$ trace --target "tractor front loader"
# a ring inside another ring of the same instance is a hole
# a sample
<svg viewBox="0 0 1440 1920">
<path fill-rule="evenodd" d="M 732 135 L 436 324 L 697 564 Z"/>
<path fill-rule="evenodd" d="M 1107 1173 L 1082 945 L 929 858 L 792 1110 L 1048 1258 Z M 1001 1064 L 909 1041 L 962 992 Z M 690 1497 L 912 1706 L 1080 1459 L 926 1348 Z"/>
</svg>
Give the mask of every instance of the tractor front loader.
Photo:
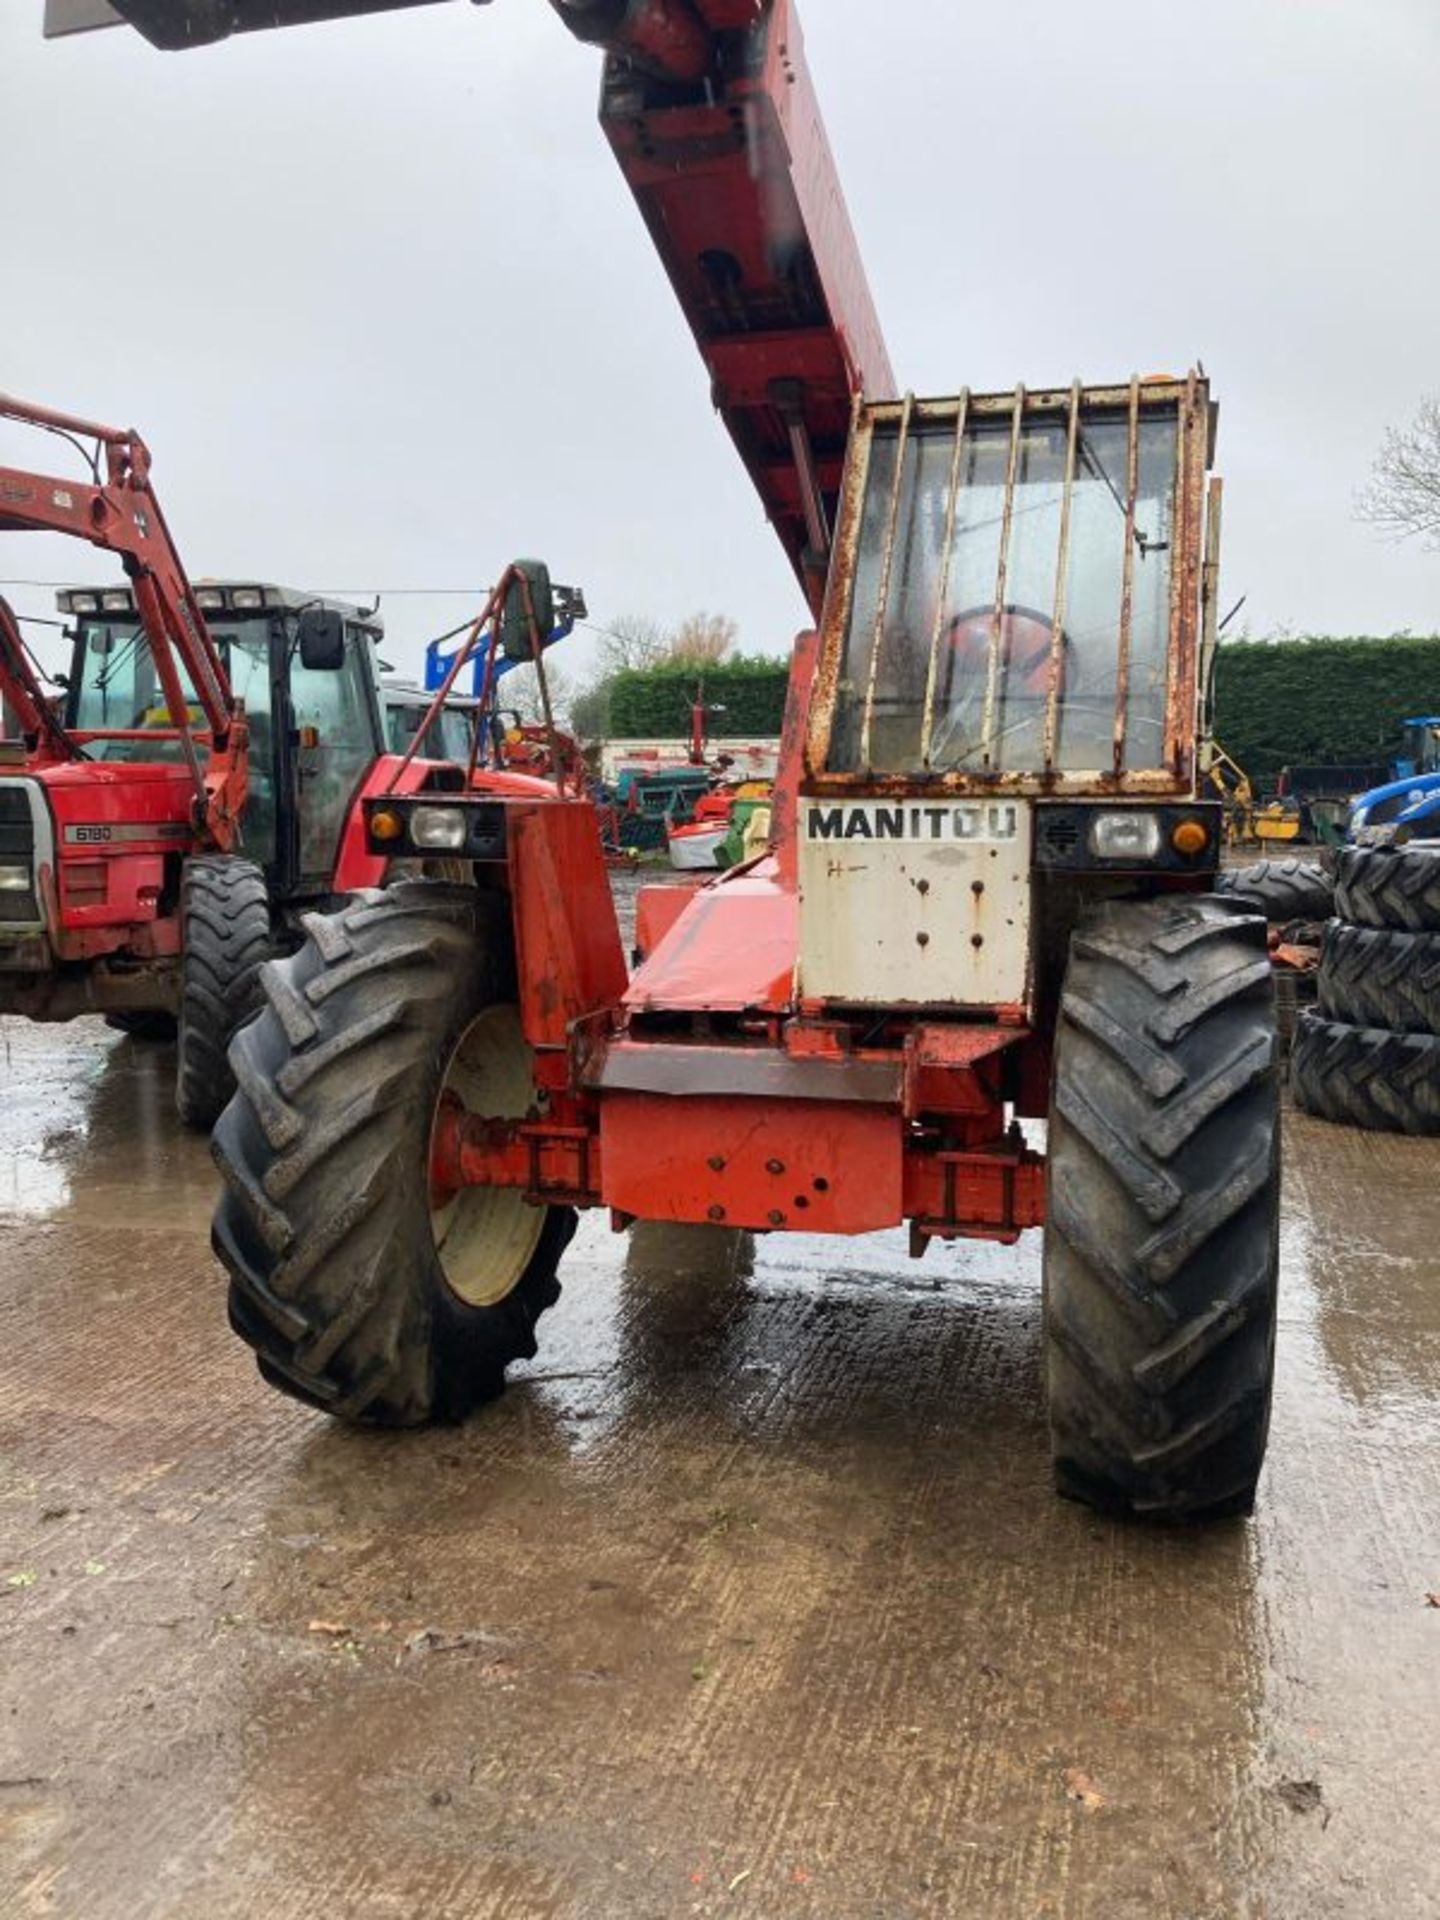
<svg viewBox="0 0 1440 1920">
<path fill-rule="evenodd" d="M 126 580 L 59 594 L 73 646 L 61 706 L 52 705 L 10 609 L 0 600 L 0 693 L 15 737 L 0 746 L 0 1012 L 56 1021 L 96 1012 L 135 1035 L 177 1038 L 176 1104 L 186 1124 L 208 1129 L 234 1089 L 226 1054 L 233 1029 L 256 1009 L 260 963 L 297 943 L 299 914 L 387 876 L 392 862 L 366 853 L 355 796 L 387 790 L 398 770 L 405 791 L 454 776 L 418 754 L 422 733 L 403 756 L 388 754 L 375 680 L 380 621 L 360 609 L 254 581 L 188 581 L 149 481 L 149 456 L 139 436 L 0 398 L 0 417 L 96 444 L 90 483 L 0 467 L 0 530 L 51 530 L 119 555 Z"/>
<path fill-rule="evenodd" d="M 1220 854 L 1221 807 L 1198 797 L 1199 663 L 1214 592 L 1205 510 L 1213 415 L 1204 381 L 861 405 L 850 441 L 825 618 L 795 649 L 771 851 L 701 890 L 645 888 L 638 917 L 643 960 L 628 981 L 589 801 L 564 792 L 475 788 L 364 801 L 368 849 L 452 861 L 450 881 L 407 880 L 311 920 L 303 949 L 263 969 L 265 1008 L 232 1048 L 239 1091 L 214 1136 L 226 1183 L 214 1240 L 231 1276 L 231 1319 L 275 1384 L 341 1417 L 390 1425 L 463 1417 L 502 1388 L 507 1364 L 531 1354 L 578 1207 L 606 1207 L 613 1217 L 850 1235 L 906 1225 L 917 1256 L 934 1240 L 1014 1239 L 1043 1225 L 1045 1340 L 1056 1475 L 1063 1491 L 1112 1509 L 1185 1519 L 1249 1510 L 1265 1446 L 1275 1325 L 1278 1126 L 1274 1017 L 1263 920 L 1209 892 Z"/>
</svg>

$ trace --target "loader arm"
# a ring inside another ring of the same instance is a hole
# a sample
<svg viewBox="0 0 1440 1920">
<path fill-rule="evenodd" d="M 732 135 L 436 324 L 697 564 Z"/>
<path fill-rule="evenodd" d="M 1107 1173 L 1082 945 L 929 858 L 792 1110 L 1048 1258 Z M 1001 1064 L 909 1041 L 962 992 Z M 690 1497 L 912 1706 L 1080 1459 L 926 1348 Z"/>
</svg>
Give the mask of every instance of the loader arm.
<svg viewBox="0 0 1440 1920">
<path fill-rule="evenodd" d="M 236 843 L 246 787 L 246 727 L 236 705 L 221 656 L 210 634 L 150 483 L 150 455 L 140 435 L 0 395 L 0 417 L 96 445 L 93 479 L 86 482 L 0 465 L 0 531 L 53 531 L 117 554 L 132 585 L 136 607 L 153 657 L 173 733 L 179 740 L 196 789 L 196 823 L 206 840 L 225 850 Z M 0 645 L 0 677 L 28 731 L 43 735 L 55 750 L 59 739 L 66 741 L 66 757 L 74 757 L 83 741 L 73 739 L 51 715 L 37 684 L 27 688 L 28 666 L 17 630 Z M 209 750 L 202 764 L 181 669 L 187 674 L 209 735 Z"/>
<path fill-rule="evenodd" d="M 697 342 L 720 413 L 815 615 L 823 595 L 853 401 L 894 397 L 895 380 L 806 63 L 794 0 L 549 0 L 572 35 L 606 54 L 599 118 Z M 418 0 L 116 0 L 112 22 L 122 17 L 160 48 L 184 48 L 247 32 L 416 4 Z M 49 0 L 47 32 L 60 33 L 98 24 L 96 0 Z"/>
<path fill-rule="evenodd" d="M 27 744 L 33 742 L 36 756 L 56 760 L 70 760 L 80 757 L 80 750 L 54 715 L 21 636 L 18 620 L 9 603 L 0 595 L 0 697 L 13 713 Z"/>
</svg>

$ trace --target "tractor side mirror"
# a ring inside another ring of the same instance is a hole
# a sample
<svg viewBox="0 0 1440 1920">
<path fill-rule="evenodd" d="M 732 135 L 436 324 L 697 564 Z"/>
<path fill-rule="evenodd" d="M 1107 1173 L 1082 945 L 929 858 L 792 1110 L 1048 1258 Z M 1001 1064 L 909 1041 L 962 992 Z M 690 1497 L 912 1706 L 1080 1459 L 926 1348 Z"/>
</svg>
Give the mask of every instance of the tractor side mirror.
<svg viewBox="0 0 1440 1920">
<path fill-rule="evenodd" d="M 529 599 L 542 648 L 555 625 L 554 594 L 548 567 L 539 560 L 518 560 L 512 566 L 513 577 L 507 590 L 501 616 L 501 646 L 506 658 L 512 661 L 530 661 L 533 657 L 529 614 L 527 610 L 525 588 L 529 589 Z"/>
<path fill-rule="evenodd" d="M 343 666 L 345 657 L 343 616 L 335 610 L 319 607 L 307 607 L 300 613 L 298 625 L 299 651 L 302 665 L 307 671 L 336 672 Z"/>
</svg>

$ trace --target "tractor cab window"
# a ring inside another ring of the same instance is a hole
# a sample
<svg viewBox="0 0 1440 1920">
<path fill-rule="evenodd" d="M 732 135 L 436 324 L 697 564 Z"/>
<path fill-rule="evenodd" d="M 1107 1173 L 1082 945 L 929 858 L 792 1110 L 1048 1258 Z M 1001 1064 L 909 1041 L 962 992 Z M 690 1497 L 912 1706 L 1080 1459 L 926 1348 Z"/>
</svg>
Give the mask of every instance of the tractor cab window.
<svg viewBox="0 0 1440 1920">
<path fill-rule="evenodd" d="M 172 729 L 168 707 L 144 630 L 132 617 L 117 622 L 85 621 L 80 625 L 72 671 L 69 724 L 77 731 L 116 731 L 134 734 L 134 738 L 94 740 L 85 746 L 89 758 L 102 761 L 180 763 L 184 754 L 178 737 L 163 737 Z M 213 634 L 238 698 L 244 702 L 250 730 L 249 792 L 243 820 L 244 851 L 265 866 L 275 858 L 275 790 L 268 617 L 262 615 Z M 182 664 L 176 660 L 192 728 L 204 729 L 205 718 Z"/>
<path fill-rule="evenodd" d="M 298 744 L 300 874 L 302 883 L 322 891 L 330 883 L 343 826 L 354 792 L 383 745 L 379 733 L 369 636 L 361 629 L 348 626 L 345 659 L 339 670 L 307 669 L 295 648 L 290 660 L 290 692 Z"/>
<path fill-rule="evenodd" d="M 419 751 L 427 759 L 467 764 L 470 757 L 472 738 L 471 709 L 446 704 L 427 733 Z M 392 693 L 385 701 L 385 719 L 389 750 L 400 755 L 409 751 L 429 709 L 429 700 L 422 697 L 407 703 L 396 699 Z"/>
<path fill-rule="evenodd" d="M 1067 395 L 880 409 L 870 426 L 851 593 L 827 765 L 839 773 L 952 774 L 1136 771 L 1164 767 L 1171 645 L 1171 562 L 1176 536 L 1181 404 L 1141 406 L 1137 389 L 1099 404 Z"/>
</svg>

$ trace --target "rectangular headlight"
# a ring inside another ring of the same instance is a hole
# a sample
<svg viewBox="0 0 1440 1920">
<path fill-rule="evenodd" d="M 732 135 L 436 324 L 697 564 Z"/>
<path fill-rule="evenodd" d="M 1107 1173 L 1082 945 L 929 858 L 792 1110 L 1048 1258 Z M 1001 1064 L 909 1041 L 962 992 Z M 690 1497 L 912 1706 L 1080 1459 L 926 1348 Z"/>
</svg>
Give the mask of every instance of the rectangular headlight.
<svg viewBox="0 0 1440 1920">
<path fill-rule="evenodd" d="M 467 830 L 465 812 L 460 809 L 437 806 L 416 807 L 410 817 L 410 834 L 413 845 L 432 850 L 458 850 L 465 845 Z"/>
<path fill-rule="evenodd" d="M 99 598 L 95 593 L 81 592 L 72 592 L 65 597 L 68 603 L 62 610 L 79 613 L 94 613 L 99 611 Z"/>
<path fill-rule="evenodd" d="M 263 590 L 257 587 L 237 587 L 230 592 L 230 603 L 233 608 L 239 610 L 257 610 L 263 608 L 264 602 Z"/>
<path fill-rule="evenodd" d="M 195 590 L 195 602 L 205 612 L 223 610 L 225 604 L 223 590 L 212 587 L 203 587 Z"/>
<path fill-rule="evenodd" d="M 0 892 L 30 892 L 32 883 L 30 869 L 24 865 L 0 865 Z"/>
<path fill-rule="evenodd" d="M 1157 858 L 1161 847 L 1161 823 L 1156 811 L 1112 812 L 1098 812 L 1091 821 L 1089 835 L 1091 851 L 1099 859 L 1147 862 Z"/>
<path fill-rule="evenodd" d="M 133 605 L 131 594 L 126 590 L 112 590 L 101 594 L 101 606 L 104 611 L 129 612 Z"/>
</svg>

